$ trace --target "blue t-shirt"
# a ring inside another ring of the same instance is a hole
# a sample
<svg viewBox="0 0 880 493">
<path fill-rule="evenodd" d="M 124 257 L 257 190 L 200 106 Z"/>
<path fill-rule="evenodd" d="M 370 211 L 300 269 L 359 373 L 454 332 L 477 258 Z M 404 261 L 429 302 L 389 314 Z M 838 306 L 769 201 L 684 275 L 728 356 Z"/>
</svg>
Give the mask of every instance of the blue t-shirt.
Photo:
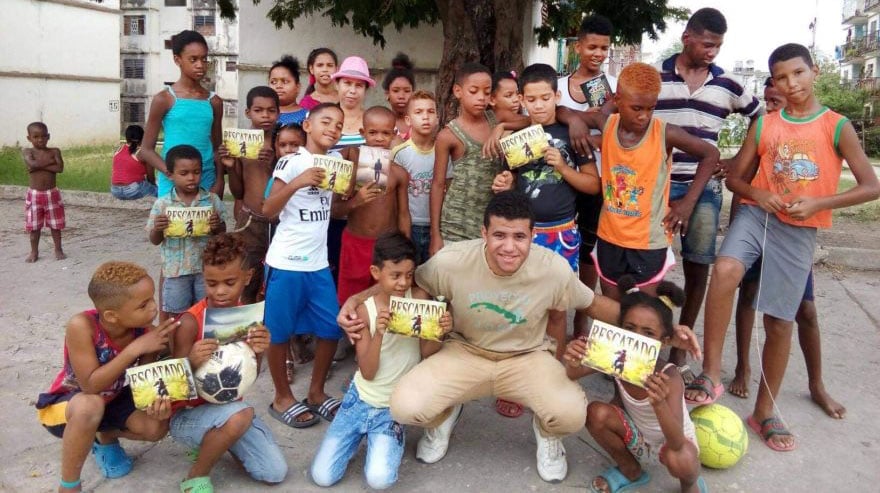
<svg viewBox="0 0 880 493">
<path fill-rule="evenodd" d="M 278 119 L 278 124 L 282 125 L 297 124 L 301 125 L 305 119 L 308 114 L 308 110 L 304 109 L 301 109 L 296 111 L 290 112 L 280 112 Z"/>
</svg>

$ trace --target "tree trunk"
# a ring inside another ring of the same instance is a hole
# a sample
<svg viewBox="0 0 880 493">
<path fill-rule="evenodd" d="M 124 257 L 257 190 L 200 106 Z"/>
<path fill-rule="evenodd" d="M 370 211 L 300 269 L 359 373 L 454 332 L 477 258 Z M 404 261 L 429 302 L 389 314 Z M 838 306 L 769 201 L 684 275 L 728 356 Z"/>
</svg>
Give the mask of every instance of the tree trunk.
<svg viewBox="0 0 880 493">
<path fill-rule="evenodd" d="M 455 74 L 462 65 L 469 62 L 480 62 L 491 70 L 520 70 L 523 64 L 522 53 L 524 15 L 531 15 L 527 8 L 530 4 L 530 0 L 437 0 L 444 36 L 443 52 L 438 72 L 438 81 L 436 90 L 441 123 L 445 124 L 458 114 L 458 105 L 452 94 Z"/>
</svg>

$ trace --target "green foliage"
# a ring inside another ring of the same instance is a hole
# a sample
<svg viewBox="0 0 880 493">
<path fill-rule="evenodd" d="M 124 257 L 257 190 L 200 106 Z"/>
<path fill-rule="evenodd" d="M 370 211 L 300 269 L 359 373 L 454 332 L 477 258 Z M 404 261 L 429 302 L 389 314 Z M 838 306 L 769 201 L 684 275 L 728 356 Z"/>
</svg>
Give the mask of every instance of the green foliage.
<svg viewBox="0 0 880 493">
<path fill-rule="evenodd" d="M 742 144 L 747 134 L 748 130 L 749 119 L 741 115 L 735 114 L 731 114 L 724 122 L 721 130 L 719 134 L 718 143 L 718 148 L 739 148 Z"/>
<path fill-rule="evenodd" d="M 836 63 L 826 60 L 819 62 L 820 74 L 817 78 L 814 85 L 814 93 L 818 101 L 855 122 L 863 119 L 865 103 L 869 100 L 870 94 L 865 90 L 842 85 Z"/>
<path fill-rule="evenodd" d="M 675 40 L 674 42 L 662 50 L 657 56 L 653 62 L 659 64 L 673 55 L 677 54 L 683 51 L 683 43 L 679 40 Z"/>
<path fill-rule="evenodd" d="M 109 192 L 112 163 L 112 157 L 119 146 L 114 145 L 88 146 L 66 149 L 62 149 L 62 154 L 64 161 L 64 172 L 58 175 L 57 180 L 58 187 L 63 190 L 67 189 L 103 192 Z M 22 158 L 20 148 L 12 147 L 5 147 L 0 150 L 0 184 L 28 185 L 28 174 Z"/>
</svg>

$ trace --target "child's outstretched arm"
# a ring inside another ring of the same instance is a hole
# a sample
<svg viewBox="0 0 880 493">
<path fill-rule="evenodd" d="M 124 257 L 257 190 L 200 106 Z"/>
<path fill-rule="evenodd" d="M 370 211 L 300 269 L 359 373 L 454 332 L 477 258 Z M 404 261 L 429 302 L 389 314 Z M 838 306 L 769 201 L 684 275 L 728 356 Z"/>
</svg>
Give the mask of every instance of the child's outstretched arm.
<svg viewBox="0 0 880 493">
<path fill-rule="evenodd" d="M 792 201 L 787 213 L 793 218 L 799 220 L 805 220 L 822 210 L 841 208 L 856 205 L 877 199 L 880 194 L 880 184 L 876 175 L 861 146 L 857 135 L 851 123 L 845 122 L 839 139 L 838 148 L 841 155 L 846 161 L 856 181 L 856 185 L 848 190 L 834 195 L 823 197 L 800 197 Z"/>
<path fill-rule="evenodd" d="M 172 97 L 167 90 L 161 90 L 153 99 L 150 105 L 147 121 L 145 126 L 144 135 L 141 145 L 137 152 L 137 159 L 143 162 L 152 168 L 167 175 L 168 171 L 163 160 L 155 150 L 162 121 L 174 102 Z"/>
<path fill-rule="evenodd" d="M 377 313 L 375 333 L 371 334 L 369 330 L 365 330 L 361 332 L 361 338 L 355 341 L 355 348 L 358 364 L 362 377 L 368 380 L 372 380 L 375 376 L 379 368 L 381 347 L 390 316 L 388 309 L 382 309 Z M 359 318 L 366 321 L 370 320 L 365 306 L 361 303 L 356 310 Z"/>
<path fill-rule="evenodd" d="M 180 324 L 174 335 L 173 354 L 173 358 L 188 358 L 193 369 L 193 371 L 205 363 L 219 346 L 217 339 L 203 339 L 196 341 L 199 331 L 198 323 L 194 317 L 189 313 L 185 313 L 179 318 Z"/>
<path fill-rule="evenodd" d="M 669 232 L 685 234 L 687 231 L 688 223 L 694 208 L 705 187 L 719 162 L 720 154 L 716 147 L 699 138 L 691 135 L 676 125 L 666 124 L 666 147 L 673 147 L 681 150 L 700 159 L 693 181 L 686 195 L 679 200 L 669 202 L 670 211 L 664 219 L 663 223 Z"/>
<path fill-rule="evenodd" d="M 134 339 L 114 358 L 104 365 L 100 364 L 97 358 L 93 341 L 94 327 L 91 318 L 83 313 L 73 317 L 68 323 L 66 330 L 65 343 L 67 347 L 69 359 L 76 378 L 83 392 L 89 394 L 96 394 L 108 388 L 132 365 L 143 355 L 147 355 L 167 349 L 173 330 L 179 325 L 175 319 L 167 320 L 143 335 Z"/>
<path fill-rule="evenodd" d="M 429 253 L 433 255 L 443 247 L 443 240 L 441 235 L 440 224 L 441 214 L 446 192 L 446 186 L 447 168 L 452 147 L 456 138 L 449 129 L 445 128 L 438 133 L 435 145 L 435 157 L 429 201 L 430 227 L 430 242 Z"/>
<path fill-rule="evenodd" d="M 265 216 L 276 218 L 296 191 L 302 188 L 312 186 L 318 186 L 322 181 L 325 174 L 325 169 L 314 167 L 305 170 L 288 183 L 278 178 L 273 178 L 273 182 L 270 191 L 270 195 L 264 200 L 262 212 Z"/>
<path fill-rule="evenodd" d="M 591 155 L 593 151 L 589 141 L 590 129 L 586 122 L 581 117 L 582 112 L 574 110 L 565 106 L 557 105 L 556 110 L 556 116 L 558 121 L 564 124 L 568 127 L 569 139 L 577 155 L 582 156 Z"/>
<path fill-rule="evenodd" d="M 594 160 L 590 166 L 590 163 L 579 166 L 577 170 L 569 166 L 559 149 L 551 146 L 545 150 L 545 162 L 553 167 L 571 187 L 580 192 L 588 194 L 597 194 L 600 190 L 600 180 Z"/>
<path fill-rule="evenodd" d="M 670 368 L 666 372 L 649 375 L 645 382 L 648 398 L 654 410 L 666 441 L 666 446 L 673 451 L 678 451 L 684 446 L 687 439 L 683 431 L 683 408 L 682 404 L 684 388 L 684 383 L 676 368 Z"/>
</svg>

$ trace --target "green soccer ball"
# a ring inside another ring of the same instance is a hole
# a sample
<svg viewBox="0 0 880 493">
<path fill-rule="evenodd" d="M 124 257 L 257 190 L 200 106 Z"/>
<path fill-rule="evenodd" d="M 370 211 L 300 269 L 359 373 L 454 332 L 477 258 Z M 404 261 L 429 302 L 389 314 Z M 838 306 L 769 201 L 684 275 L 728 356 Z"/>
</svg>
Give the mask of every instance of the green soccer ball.
<svg viewBox="0 0 880 493">
<path fill-rule="evenodd" d="M 726 469 L 736 464 L 746 453 L 748 446 L 748 435 L 741 418 L 730 409 L 719 404 L 711 404 L 694 408 L 690 413 L 691 418 L 695 426 L 696 436 L 700 451 L 699 457 L 702 464 L 707 467 L 715 469 Z"/>
</svg>

